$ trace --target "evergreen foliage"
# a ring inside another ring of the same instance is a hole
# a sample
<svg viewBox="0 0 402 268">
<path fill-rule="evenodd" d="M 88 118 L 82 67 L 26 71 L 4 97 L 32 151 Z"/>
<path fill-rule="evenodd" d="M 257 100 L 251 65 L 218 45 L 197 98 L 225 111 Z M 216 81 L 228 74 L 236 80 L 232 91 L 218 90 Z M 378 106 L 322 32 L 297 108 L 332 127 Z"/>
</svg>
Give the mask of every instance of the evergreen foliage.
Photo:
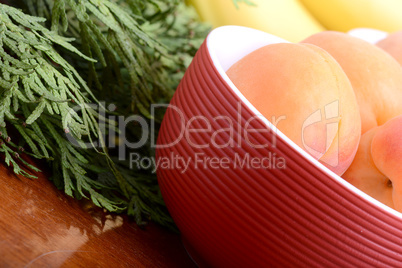
<svg viewBox="0 0 402 268">
<path fill-rule="evenodd" d="M 115 149 L 109 148 L 110 142 L 105 138 L 109 129 L 134 141 L 142 135 L 140 126 L 129 123 L 123 132 L 116 131 L 122 127 L 117 118 L 126 118 L 133 115 L 140 115 L 149 123 L 157 126 L 153 135 L 157 136 L 158 127 L 163 117 L 163 110 L 154 115 L 150 113 L 151 105 L 157 103 L 168 103 L 186 68 L 210 29 L 198 21 L 195 12 L 181 1 L 157 0 L 20 0 L 12 2 L 13 7 L 0 3 L 0 66 L 0 118 L 1 144 L 0 151 L 4 156 L 5 163 L 12 166 L 15 173 L 33 177 L 37 169 L 23 160 L 20 154 L 27 154 L 34 158 L 45 159 L 53 170 L 52 181 L 69 195 L 79 198 L 90 198 L 95 204 L 113 212 L 125 212 L 135 217 L 138 224 L 143 224 L 150 219 L 166 226 L 174 226 L 164 205 L 153 170 L 132 169 L 127 161 L 120 160 Z M 148 144 L 126 153 L 135 152 L 145 157 L 154 157 L 154 150 L 149 139 Z M 109 104 L 113 104 L 118 108 L 108 111 Z M 12 141 L 8 134 L 14 132 Z"/>
</svg>

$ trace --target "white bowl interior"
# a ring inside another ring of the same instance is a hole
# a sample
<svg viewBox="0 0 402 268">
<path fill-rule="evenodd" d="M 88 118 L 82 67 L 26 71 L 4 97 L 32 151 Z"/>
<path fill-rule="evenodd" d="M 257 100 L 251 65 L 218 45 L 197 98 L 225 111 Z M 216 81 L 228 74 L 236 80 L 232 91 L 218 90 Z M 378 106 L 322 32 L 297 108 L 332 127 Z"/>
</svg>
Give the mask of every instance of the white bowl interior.
<svg viewBox="0 0 402 268">
<path fill-rule="evenodd" d="M 368 42 L 372 44 L 375 44 L 380 41 L 384 39 L 388 36 L 388 33 L 387 32 L 375 29 L 367 28 L 355 28 L 357 29 L 353 29 L 348 32 L 349 35 L 359 38 Z"/>
<path fill-rule="evenodd" d="M 402 214 L 387 206 L 363 192 L 334 173 L 302 149 L 280 131 L 253 106 L 236 87 L 225 72 L 236 62 L 248 54 L 266 45 L 277 43 L 289 43 L 288 41 L 262 31 L 240 26 L 223 26 L 215 29 L 210 33 L 207 39 L 207 46 L 212 60 L 214 64 L 221 76 L 231 88 L 248 107 L 256 115 L 275 133 L 301 154 L 308 160 L 335 180 L 346 188 L 360 196 L 362 198 L 366 199 L 380 207 L 382 209 L 402 219 Z"/>
</svg>

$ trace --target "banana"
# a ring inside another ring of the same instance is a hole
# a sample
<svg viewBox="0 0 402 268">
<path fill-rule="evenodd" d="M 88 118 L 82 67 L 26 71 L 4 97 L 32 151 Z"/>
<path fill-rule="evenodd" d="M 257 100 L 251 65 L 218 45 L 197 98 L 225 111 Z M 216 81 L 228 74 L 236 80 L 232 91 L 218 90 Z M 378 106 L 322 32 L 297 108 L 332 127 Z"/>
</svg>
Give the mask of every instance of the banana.
<svg viewBox="0 0 402 268">
<path fill-rule="evenodd" d="M 228 25 L 237 25 L 244 26 L 264 31 L 292 42 L 298 42 L 306 38 L 311 35 L 324 30 L 324 28 L 317 21 L 298 0 L 245 0 L 241 1 L 237 0 L 190 0 L 189 2 L 196 8 L 202 20 L 211 23 L 213 27 Z"/>
<path fill-rule="evenodd" d="M 330 30 L 346 32 L 354 28 L 372 28 L 388 32 L 394 32 L 402 29 L 402 0 L 300 0 L 317 19 L 323 26 Z"/>
</svg>

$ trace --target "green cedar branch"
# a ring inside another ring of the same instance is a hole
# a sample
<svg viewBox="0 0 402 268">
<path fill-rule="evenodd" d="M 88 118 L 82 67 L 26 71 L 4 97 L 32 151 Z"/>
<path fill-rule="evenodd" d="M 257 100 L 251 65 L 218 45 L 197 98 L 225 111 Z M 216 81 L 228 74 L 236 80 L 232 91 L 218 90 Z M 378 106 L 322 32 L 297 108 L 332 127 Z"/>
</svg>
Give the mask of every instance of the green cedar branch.
<svg viewBox="0 0 402 268">
<path fill-rule="evenodd" d="M 97 113 L 89 104 L 98 102 L 84 81 L 77 72 L 54 48 L 56 44 L 90 62 L 95 61 L 86 56 L 68 42 L 68 38 L 59 36 L 42 25 L 43 19 L 27 15 L 16 9 L 6 5 L 0 4 L 0 52 L 1 56 L 0 65 L 0 92 L 1 96 L 0 107 L 1 144 L 0 151 L 4 156 L 4 161 L 7 165 L 12 166 L 15 173 L 33 178 L 39 170 L 20 157 L 21 147 L 12 142 L 8 132 L 14 130 L 12 135 L 18 143 L 28 145 L 24 152 L 36 158 L 50 160 L 54 167 L 62 167 L 55 170 L 53 179 L 57 185 L 64 185 L 65 193 L 78 198 L 91 198 L 94 203 L 102 206 L 111 211 L 122 211 L 121 202 L 116 200 L 114 192 L 118 187 L 109 187 L 88 175 L 95 174 L 87 165 L 90 158 L 95 158 L 100 154 L 104 156 L 104 162 L 108 162 L 106 148 L 101 144 L 99 151 L 79 148 L 75 148 L 65 136 L 66 132 L 78 139 L 82 139 L 90 141 L 99 137 L 100 133 L 98 122 Z M 106 189 L 110 189 L 110 194 L 99 194 Z M 104 172 L 112 172 L 112 167 L 108 167 Z M 79 112 L 73 108 L 80 106 Z M 58 174 L 61 169 L 63 176 Z"/>
<path fill-rule="evenodd" d="M 149 107 L 155 103 L 168 103 L 192 58 L 210 30 L 207 26 L 197 21 L 197 16 L 194 10 L 188 7 L 181 0 L 79 0 L 20 0 L 26 4 L 19 6 L 33 15 L 42 15 L 49 20 L 41 23 L 54 32 L 65 37 L 71 44 L 88 57 L 96 60 L 96 62 L 87 60 L 69 50 L 67 46 L 55 46 L 56 51 L 70 62 L 92 90 L 96 97 L 117 104 L 117 109 L 113 115 L 127 117 L 133 115 L 140 115 L 146 118 L 149 124 L 153 123 L 157 128 L 153 134 L 157 137 L 159 125 L 165 112 L 162 110 L 151 116 Z M 103 184 L 98 193 L 111 199 L 128 214 L 134 216 L 139 224 L 149 219 L 164 225 L 172 226 L 173 222 L 168 214 L 159 190 L 155 174 L 150 170 L 138 170 L 130 168 L 128 161 L 121 161 L 113 156 L 106 160 L 112 168 L 111 174 L 94 169 L 97 180 Z M 67 173 L 54 182 L 60 187 L 68 186 L 65 190 L 70 194 L 77 192 L 77 187 L 69 181 L 71 175 Z M 136 140 L 141 136 L 141 129 L 131 123 L 126 130 L 128 139 Z M 154 150 L 149 142 L 141 148 L 129 152 L 137 152 L 145 157 L 154 157 Z M 45 109 L 50 115 L 57 114 L 59 107 L 54 100 L 49 100 L 46 95 Z M 32 89 L 27 87 L 26 99 L 32 101 Z M 115 195 L 110 195 L 110 188 L 119 187 Z M 74 95 L 66 96 L 77 102 Z M 63 170 L 59 164 L 54 167 Z M 46 118 L 38 117 L 38 122 Z M 122 175 L 116 177 L 113 173 Z"/>
</svg>

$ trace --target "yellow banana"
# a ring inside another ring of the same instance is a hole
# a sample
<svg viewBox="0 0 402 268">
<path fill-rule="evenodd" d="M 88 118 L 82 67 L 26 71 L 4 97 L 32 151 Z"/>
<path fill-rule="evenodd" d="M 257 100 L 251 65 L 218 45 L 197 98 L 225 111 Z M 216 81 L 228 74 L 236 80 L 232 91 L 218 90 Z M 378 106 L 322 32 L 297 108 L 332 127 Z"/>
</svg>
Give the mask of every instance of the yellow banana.
<svg viewBox="0 0 402 268">
<path fill-rule="evenodd" d="M 237 0 L 190 0 L 189 2 L 194 5 L 202 20 L 209 22 L 215 27 L 226 25 L 237 25 L 249 27 L 267 32 L 292 42 L 297 42 L 302 40 L 315 33 L 325 30 L 298 0 L 245 0 L 241 1 Z"/>
<path fill-rule="evenodd" d="M 393 32 L 402 29 L 402 0 L 300 0 L 317 19 L 325 27 L 330 30 L 334 30 L 346 32 L 354 28 L 359 28 L 363 27 L 368 28 L 372 28 L 389 32 Z"/>
</svg>

